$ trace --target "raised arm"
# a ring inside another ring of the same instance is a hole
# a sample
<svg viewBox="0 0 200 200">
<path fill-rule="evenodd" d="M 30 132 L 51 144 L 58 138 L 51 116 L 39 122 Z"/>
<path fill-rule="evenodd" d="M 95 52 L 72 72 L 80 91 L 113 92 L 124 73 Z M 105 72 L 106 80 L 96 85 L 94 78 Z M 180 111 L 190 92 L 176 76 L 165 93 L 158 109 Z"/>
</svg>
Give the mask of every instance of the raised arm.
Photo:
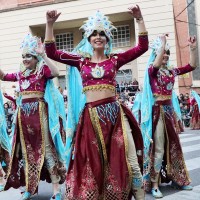
<svg viewBox="0 0 200 200">
<path fill-rule="evenodd" d="M 155 59 L 153 63 L 153 67 L 158 68 L 162 65 L 163 57 L 165 51 L 166 41 L 166 34 L 159 36 L 160 40 L 162 44 L 160 50 L 159 48 L 159 52 L 157 54 Z"/>
<path fill-rule="evenodd" d="M 197 66 L 196 65 L 196 38 L 195 36 L 191 37 L 191 35 L 188 40 L 188 45 L 190 49 L 189 52 L 190 50 L 190 57 L 189 64 L 186 65 L 182 67 L 178 67 L 173 70 L 176 76 L 177 75 L 181 75 L 189 72 L 195 70 Z"/>
<path fill-rule="evenodd" d="M 11 96 L 6 93 L 3 93 L 4 97 L 13 102 L 14 104 L 16 101 L 16 99 L 15 99 Z"/>
<path fill-rule="evenodd" d="M 51 11 L 47 11 L 46 16 L 46 26 L 45 39 L 45 43 L 46 53 L 48 57 L 58 62 L 59 62 L 77 67 L 78 69 L 79 67 L 79 62 L 81 57 L 77 55 L 70 54 L 70 53 L 58 50 L 57 49 L 55 44 L 55 40 L 53 30 L 53 26 L 56 20 L 57 20 L 61 13 L 57 13 L 56 9 Z"/>
<path fill-rule="evenodd" d="M 57 20 L 61 13 L 57 13 L 57 11 L 55 10 L 51 10 L 53 11 L 47 11 L 46 16 L 46 28 L 45 37 L 45 41 L 55 41 L 53 30 L 53 26 L 56 20 Z"/>
<path fill-rule="evenodd" d="M 130 14 L 135 18 L 138 25 L 139 31 L 139 40 L 138 45 L 122 53 L 119 53 L 118 56 L 118 68 L 119 68 L 125 64 L 132 61 L 140 56 L 148 50 L 148 33 L 146 29 L 144 21 L 142 15 L 141 11 L 138 5 L 134 6 L 129 8 L 130 11 Z"/>
<path fill-rule="evenodd" d="M 57 67 L 47 56 L 44 50 L 44 47 L 41 41 L 41 39 L 38 43 L 38 48 L 34 50 L 44 59 L 44 60 L 51 71 L 51 75 L 54 77 L 60 76 L 59 75 L 59 71 Z"/>
<path fill-rule="evenodd" d="M 196 44 L 197 46 L 196 41 L 196 36 L 191 37 L 191 35 L 188 40 L 188 42 L 190 50 L 190 59 L 189 64 L 194 68 L 196 68 L 197 67 L 196 62 Z"/>
</svg>

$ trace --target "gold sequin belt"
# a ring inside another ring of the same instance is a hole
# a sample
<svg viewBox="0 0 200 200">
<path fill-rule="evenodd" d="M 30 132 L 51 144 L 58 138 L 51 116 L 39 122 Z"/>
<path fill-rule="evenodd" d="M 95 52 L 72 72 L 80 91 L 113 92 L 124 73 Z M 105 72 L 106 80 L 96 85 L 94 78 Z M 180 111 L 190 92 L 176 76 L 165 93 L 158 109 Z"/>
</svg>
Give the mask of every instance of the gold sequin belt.
<svg viewBox="0 0 200 200">
<path fill-rule="evenodd" d="M 172 98 L 172 96 L 170 95 L 162 95 L 154 94 L 155 99 L 158 100 L 168 100 Z"/>
<path fill-rule="evenodd" d="M 33 98 L 43 98 L 44 96 L 44 92 L 38 91 L 22 91 L 24 92 L 20 92 L 20 94 L 22 97 L 22 99 Z"/>
<path fill-rule="evenodd" d="M 83 89 L 83 93 L 87 92 L 85 91 L 94 90 L 100 90 L 100 91 L 104 89 L 109 89 L 113 91 L 114 93 L 115 91 L 115 86 L 107 84 L 97 84 L 99 85 L 95 85 L 85 86 Z"/>
</svg>

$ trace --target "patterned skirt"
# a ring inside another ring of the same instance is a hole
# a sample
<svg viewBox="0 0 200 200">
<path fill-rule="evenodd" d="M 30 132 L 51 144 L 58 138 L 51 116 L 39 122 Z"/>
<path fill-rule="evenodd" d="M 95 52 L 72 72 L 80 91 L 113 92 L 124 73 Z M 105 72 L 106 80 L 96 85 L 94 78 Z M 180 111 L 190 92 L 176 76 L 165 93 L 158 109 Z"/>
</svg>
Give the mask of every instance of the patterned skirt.
<svg viewBox="0 0 200 200">
<path fill-rule="evenodd" d="M 155 105 L 153 107 L 153 135 L 156 129 L 157 124 L 160 116 L 161 115 L 163 120 L 165 131 L 165 151 L 162 164 L 160 173 L 161 177 L 161 182 L 165 182 L 167 183 L 171 181 L 175 182 L 181 186 L 185 185 L 189 185 L 191 181 L 190 180 L 188 172 L 185 163 L 179 137 L 176 131 L 176 118 L 174 110 L 172 105 L 171 100 L 166 100 L 164 101 L 156 101 Z M 150 175 L 153 179 L 155 175 L 156 177 L 156 173 L 153 166 L 154 166 L 154 159 L 155 147 L 154 142 L 151 146 L 150 151 L 150 160 L 151 158 L 150 165 Z M 151 188 L 150 183 L 149 187 L 145 188 L 148 192 Z M 154 139 L 154 135 L 153 137 L 153 141 Z"/>
<path fill-rule="evenodd" d="M 22 100 L 22 105 L 18 109 L 17 117 L 14 135 L 13 142 L 12 158 L 9 164 L 7 183 L 6 182 L 5 190 L 9 189 L 10 187 L 17 188 L 21 186 L 26 186 L 26 190 L 32 194 L 37 193 L 37 188 L 40 180 L 46 180 L 47 182 L 51 182 L 50 176 L 44 161 L 45 161 L 45 134 L 49 136 L 49 138 L 52 150 L 53 159 L 55 160 L 56 164 L 54 172 L 55 174 L 59 174 L 58 169 L 62 167 L 58 160 L 55 148 L 51 139 L 50 133 L 48 128 L 47 107 L 43 99 L 33 98 Z"/>
<path fill-rule="evenodd" d="M 141 133 L 136 121 L 133 116 L 130 110 L 124 106 L 119 104 L 114 97 L 101 100 L 90 103 L 87 103 L 81 115 L 74 140 L 74 150 L 67 175 L 65 200 L 98 200 L 102 199 L 109 200 L 128 200 L 132 198 L 131 187 L 133 175 L 127 159 L 127 137 L 125 127 L 123 121 L 124 114 L 126 115 L 129 121 L 132 131 L 133 138 L 135 143 L 139 163 L 142 170 L 143 156 L 143 142 Z"/>
</svg>

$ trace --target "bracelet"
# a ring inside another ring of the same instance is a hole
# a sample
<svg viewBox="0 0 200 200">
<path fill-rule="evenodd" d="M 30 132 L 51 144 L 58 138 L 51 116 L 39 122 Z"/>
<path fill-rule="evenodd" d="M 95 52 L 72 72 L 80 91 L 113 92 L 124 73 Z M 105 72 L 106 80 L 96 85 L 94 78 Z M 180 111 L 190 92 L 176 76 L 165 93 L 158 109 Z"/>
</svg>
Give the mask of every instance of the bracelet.
<svg viewBox="0 0 200 200">
<path fill-rule="evenodd" d="M 45 40 L 44 43 L 46 44 L 55 43 L 55 40 L 53 39 L 51 40 Z"/>
<path fill-rule="evenodd" d="M 148 35 L 148 31 L 144 31 L 146 32 L 139 32 L 138 35 L 140 36 L 144 36 Z"/>
</svg>

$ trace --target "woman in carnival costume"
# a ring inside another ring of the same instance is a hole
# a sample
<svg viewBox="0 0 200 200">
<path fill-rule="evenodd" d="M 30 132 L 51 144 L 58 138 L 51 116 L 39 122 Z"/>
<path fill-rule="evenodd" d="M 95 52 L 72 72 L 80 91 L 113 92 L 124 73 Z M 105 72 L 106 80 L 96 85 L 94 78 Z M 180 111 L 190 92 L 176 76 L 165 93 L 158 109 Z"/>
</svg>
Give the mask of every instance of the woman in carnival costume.
<svg viewBox="0 0 200 200">
<path fill-rule="evenodd" d="M 7 173 L 9 163 L 11 155 L 12 148 L 11 144 L 10 139 L 7 133 L 7 124 L 4 111 L 3 105 L 3 101 L 1 91 L 0 92 L 0 192 L 4 190 L 5 184 L 5 177 Z"/>
<path fill-rule="evenodd" d="M 81 28 L 85 31 L 84 38 L 75 49 L 74 53 L 70 53 L 57 50 L 54 39 L 53 30 L 53 24 L 61 14 L 56 11 L 51 11 L 47 12 L 46 36 L 46 54 L 52 59 L 71 66 L 68 71 L 68 99 L 69 103 L 68 118 L 68 128 L 72 131 L 67 133 L 67 152 L 69 152 L 67 163 L 69 163 L 66 184 L 66 200 L 83 200 L 112 199 L 128 200 L 134 195 L 136 200 L 144 199 L 144 193 L 142 180 L 143 144 L 141 132 L 131 112 L 125 106 L 120 104 L 116 99 L 115 90 L 116 81 L 115 80 L 116 74 L 120 67 L 142 55 L 148 48 L 148 38 L 141 12 L 139 6 L 130 7 L 130 12 L 138 23 L 139 29 L 139 44 L 125 52 L 116 54 L 111 54 L 112 46 L 112 38 L 111 31 L 115 28 L 108 19 L 98 10 L 95 15 L 91 16 Z M 78 90 L 79 82 L 83 87 L 86 98 L 81 96 L 83 90 Z M 84 108 L 79 116 L 83 101 L 86 100 Z M 74 154 L 70 155 L 71 151 Z"/>
<path fill-rule="evenodd" d="M 65 159 L 64 150 L 64 144 L 62 139 L 62 135 L 66 126 L 65 121 L 66 119 L 64 111 L 64 101 L 58 90 L 56 90 L 51 79 L 59 75 L 59 72 L 55 65 L 48 59 L 44 51 L 44 48 L 39 38 L 35 37 L 29 34 L 24 38 L 22 45 L 23 53 L 22 51 L 23 64 L 19 73 L 14 73 L 4 74 L 2 70 L 0 72 L 1 80 L 6 81 L 19 81 L 20 94 L 17 100 L 17 107 L 15 115 L 15 121 L 12 128 L 12 146 L 13 148 L 12 155 L 7 175 L 7 182 L 5 186 L 5 191 L 11 187 L 18 188 L 21 186 L 26 186 L 26 190 L 22 195 L 22 200 L 30 199 L 31 196 L 37 192 L 38 185 L 40 180 L 45 180 L 53 183 L 53 195 L 51 199 L 61 200 L 60 186 L 65 180 L 65 172 L 63 169 Z"/>
<path fill-rule="evenodd" d="M 175 126 L 176 118 L 175 114 L 176 108 L 173 102 L 175 97 L 173 93 L 173 88 L 176 76 L 184 74 L 194 70 L 196 66 L 196 37 L 189 37 L 190 57 L 190 63 L 183 67 L 173 68 L 169 68 L 169 54 L 170 56 L 169 46 L 166 40 L 166 35 L 162 35 L 152 42 L 150 45 L 152 52 L 150 56 L 145 74 L 145 80 L 143 93 L 141 103 L 141 128 L 145 147 L 144 152 L 144 177 L 145 190 L 147 191 L 151 190 L 152 194 L 155 198 L 162 198 L 163 195 L 159 189 L 159 181 L 166 182 L 172 181 L 172 186 L 185 190 L 191 190 L 192 188 L 189 184 L 191 183 L 186 167 L 180 142 Z"/>
<path fill-rule="evenodd" d="M 172 93 L 172 103 L 175 113 L 175 126 L 177 134 L 182 134 L 180 133 L 184 132 L 182 117 L 181 109 L 180 106 L 179 102 L 178 97 L 175 92 L 174 90 Z"/>
<path fill-rule="evenodd" d="M 199 110 L 200 106 L 200 98 L 198 94 L 196 93 L 198 92 L 192 91 L 191 92 L 191 98 L 190 111 L 191 115 L 190 124 L 191 129 L 195 130 L 199 130 L 200 128 L 200 108 Z"/>
</svg>

